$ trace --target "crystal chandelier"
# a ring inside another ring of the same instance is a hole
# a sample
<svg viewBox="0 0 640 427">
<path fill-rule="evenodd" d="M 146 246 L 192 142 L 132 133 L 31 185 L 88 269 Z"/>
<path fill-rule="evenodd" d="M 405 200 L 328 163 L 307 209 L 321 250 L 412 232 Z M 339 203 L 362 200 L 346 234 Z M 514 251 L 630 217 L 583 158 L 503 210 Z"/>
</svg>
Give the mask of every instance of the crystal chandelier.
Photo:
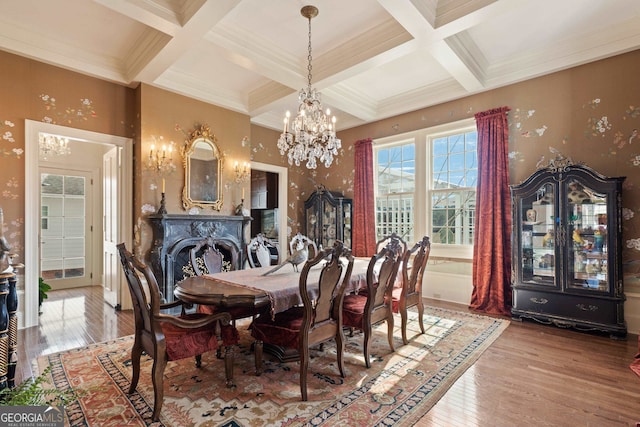
<svg viewBox="0 0 640 427">
<path fill-rule="evenodd" d="M 65 156 L 70 154 L 71 152 L 68 138 L 43 133 L 39 133 L 39 151 L 42 158 L 46 160 L 50 156 Z"/>
<path fill-rule="evenodd" d="M 335 128 L 336 116 L 329 118 L 330 114 L 329 108 L 324 113 L 321 101 L 321 93 L 311 86 L 312 72 L 311 19 L 318 15 L 318 9 L 313 6 L 306 6 L 301 9 L 301 14 L 309 21 L 308 68 L 308 86 L 300 91 L 298 98 L 299 104 L 297 116 L 290 121 L 290 114 L 288 110 L 284 122 L 284 130 L 277 143 L 281 155 L 287 154 L 289 163 L 298 166 L 305 161 L 307 169 L 316 169 L 318 160 L 328 168 L 341 147 L 341 140 L 336 137 Z"/>
</svg>

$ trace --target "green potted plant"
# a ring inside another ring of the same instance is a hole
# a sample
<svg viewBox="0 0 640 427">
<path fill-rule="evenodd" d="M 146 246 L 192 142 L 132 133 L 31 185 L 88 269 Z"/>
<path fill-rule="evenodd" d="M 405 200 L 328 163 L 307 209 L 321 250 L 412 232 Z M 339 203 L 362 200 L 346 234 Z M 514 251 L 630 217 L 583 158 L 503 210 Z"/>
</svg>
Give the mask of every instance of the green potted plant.
<svg viewBox="0 0 640 427">
<path fill-rule="evenodd" d="M 48 298 L 47 293 L 50 289 L 51 291 L 51 286 L 45 282 L 43 278 L 39 276 L 39 311 L 41 314 L 41 307 L 44 300 Z"/>
<path fill-rule="evenodd" d="M 38 377 L 30 377 L 12 389 L 6 388 L 0 391 L 0 406 L 15 406 L 19 405 L 36 406 L 48 405 L 53 406 L 63 406 L 67 403 L 83 395 L 83 393 L 77 393 L 73 388 L 62 390 L 58 389 L 52 386 L 49 375 L 52 367 L 48 365 Z"/>
</svg>

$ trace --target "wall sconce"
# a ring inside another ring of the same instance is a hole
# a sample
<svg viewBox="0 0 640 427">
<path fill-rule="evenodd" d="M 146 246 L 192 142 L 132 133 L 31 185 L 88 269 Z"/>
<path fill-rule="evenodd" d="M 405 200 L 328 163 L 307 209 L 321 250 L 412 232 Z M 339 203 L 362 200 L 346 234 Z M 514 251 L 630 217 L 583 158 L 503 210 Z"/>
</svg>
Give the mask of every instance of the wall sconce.
<svg viewBox="0 0 640 427">
<path fill-rule="evenodd" d="M 243 162 L 242 167 L 236 160 L 234 167 L 236 177 L 235 178 L 236 183 L 241 183 L 245 182 L 249 179 L 251 172 L 249 164 L 247 162 Z"/>
<path fill-rule="evenodd" d="M 173 162 L 173 141 L 168 146 L 165 144 L 162 145 L 162 149 L 156 150 L 155 144 L 151 144 L 151 147 L 147 161 L 147 165 L 148 169 L 152 170 L 159 174 L 166 174 L 175 171 L 176 167 Z"/>
</svg>

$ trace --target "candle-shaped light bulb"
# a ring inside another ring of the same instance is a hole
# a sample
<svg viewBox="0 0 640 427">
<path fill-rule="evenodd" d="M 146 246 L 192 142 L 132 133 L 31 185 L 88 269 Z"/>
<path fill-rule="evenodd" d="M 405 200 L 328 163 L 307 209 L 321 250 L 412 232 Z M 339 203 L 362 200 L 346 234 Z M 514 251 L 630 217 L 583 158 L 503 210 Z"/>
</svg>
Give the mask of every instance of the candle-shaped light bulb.
<svg viewBox="0 0 640 427">
<path fill-rule="evenodd" d="M 166 155 L 166 145 L 163 144 L 162 149 L 162 158 L 165 159 Z"/>
<path fill-rule="evenodd" d="M 162 193 L 165 193 L 165 180 L 166 179 L 162 178 Z"/>
<path fill-rule="evenodd" d="M 153 152 L 155 148 L 155 145 L 153 144 L 151 144 L 151 146 L 149 154 L 149 158 L 152 158 L 153 156 Z"/>
<path fill-rule="evenodd" d="M 332 115 L 331 114 L 330 108 L 327 108 L 326 111 L 326 115 L 328 116 Z"/>
</svg>

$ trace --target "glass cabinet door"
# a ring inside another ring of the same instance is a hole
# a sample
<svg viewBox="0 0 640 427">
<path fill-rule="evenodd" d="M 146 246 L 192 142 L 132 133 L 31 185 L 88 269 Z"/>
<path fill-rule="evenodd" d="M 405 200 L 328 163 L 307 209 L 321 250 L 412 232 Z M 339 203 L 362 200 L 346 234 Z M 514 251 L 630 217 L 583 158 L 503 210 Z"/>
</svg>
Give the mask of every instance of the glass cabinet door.
<svg viewBox="0 0 640 427">
<path fill-rule="evenodd" d="M 550 182 L 541 186 L 538 191 L 528 197 L 523 198 L 520 205 L 522 226 L 521 247 L 522 283 L 556 286 L 556 269 L 557 265 L 556 236 L 557 213 L 555 188 Z"/>
<path fill-rule="evenodd" d="M 317 209 L 314 203 L 306 208 L 306 234 L 309 239 L 316 241 L 319 235 L 318 230 L 319 225 L 318 220 L 316 213 Z"/>
<path fill-rule="evenodd" d="M 337 229 L 337 211 L 336 207 L 327 200 L 329 199 L 322 199 L 323 207 L 323 222 L 324 232 L 322 238 L 322 245 L 324 248 L 331 247 L 336 239 Z"/>
<path fill-rule="evenodd" d="M 568 223 L 568 277 L 567 286 L 571 289 L 583 289 L 596 292 L 605 292 L 609 291 L 608 274 L 607 211 L 607 196 L 596 191 L 576 179 L 572 179 L 567 183 Z"/>
<path fill-rule="evenodd" d="M 344 202 L 343 207 L 343 241 L 346 247 L 351 248 L 351 216 L 352 208 L 350 202 Z"/>
</svg>

